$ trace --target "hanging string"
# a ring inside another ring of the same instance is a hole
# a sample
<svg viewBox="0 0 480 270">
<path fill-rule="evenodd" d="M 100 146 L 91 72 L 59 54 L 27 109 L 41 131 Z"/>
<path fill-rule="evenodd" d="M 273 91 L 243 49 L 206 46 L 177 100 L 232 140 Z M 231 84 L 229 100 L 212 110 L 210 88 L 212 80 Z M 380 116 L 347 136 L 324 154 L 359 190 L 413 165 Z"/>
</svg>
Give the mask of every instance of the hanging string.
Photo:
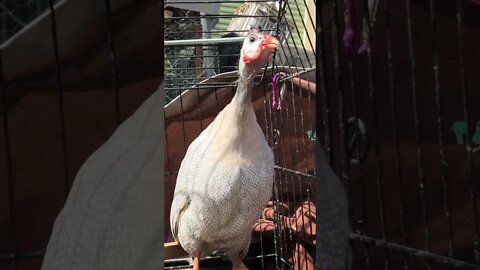
<svg viewBox="0 0 480 270">
<path fill-rule="evenodd" d="M 282 104 L 280 98 L 277 97 L 278 85 L 278 81 L 280 78 L 280 73 L 275 73 L 272 80 L 272 107 L 274 111 L 278 112 L 282 110 Z"/>
</svg>

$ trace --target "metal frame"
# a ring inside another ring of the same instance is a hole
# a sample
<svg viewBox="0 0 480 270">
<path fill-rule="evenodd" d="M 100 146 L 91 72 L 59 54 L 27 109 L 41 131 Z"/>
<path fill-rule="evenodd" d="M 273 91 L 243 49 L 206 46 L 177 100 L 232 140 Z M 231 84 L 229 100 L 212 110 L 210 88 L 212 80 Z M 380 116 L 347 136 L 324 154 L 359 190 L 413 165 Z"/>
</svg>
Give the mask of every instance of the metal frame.
<svg viewBox="0 0 480 270">
<path fill-rule="evenodd" d="M 360 256 L 365 259 L 365 265 L 357 267 L 364 269 L 372 269 L 372 247 L 378 247 L 383 257 L 384 269 L 399 267 L 412 270 L 411 260 L 415 258 L 421 259 L 426 265 L 426 269 L 435 269 L 432 263 L 439 263 L 451 268 L 480 269 L 480 225 L 478 216 L 477 193 L 473 187 L 474 180 L 473 153 L 471 143 L 466 139 L 465 152 L 467 167 L 467 177 L 470 183 L 469 194 L 475 230 L 475 237 L 471 243 L 475 257 L 474 261 L 468 262 L 454 257 L 453 241 L 455 232 L 452 228 L 452 202 L 450 197 L 453 181 L 447 174 L 447 164 L 443 129 L 445 122 L 439 74 L 440 65 L 438 45 L 440 41 L 437 26 L 436 1 L 428 0 L 430 22 L 429 29 L 432 33 L 431 52 L 434 88 L 436 135 L 437 135 L 439 164 L 441 174 L 440 183 L 442 187 L 442 205 L 444 216 L 447 222 L 447 254 L 443 255 L 436 254 L 431 251 L 431 229 L 429 225 L 429 210 L 426 204 L 427 192 L 429 188 L 425 180 L 425 161 L 423 157 L 423 143 L 420 135 L 419 102 L 417 60 L 413 30 L 412 0 L 405 1 L 405 22 L 407 26 L 409 65 L 408 71 L 411 81 L 415 136 L 417 173 L 422 224 L 425 236 L 423 247 L 413 247 L 407 246 L 406 218 L 409 213 L 404 201 L 407 194 L 405 187 L 405 180 L 402 175 L 402 165 L 400 156 L 399 129 L 396 122 L 400 116 L 396 103 L 395 96 L 397 92 L 394 79 L 397 73 L 394 67 L 392 58 L 393 50 L 392 15 L 395 11 L 391 8 L 391 0 L 385 0 L 383 4 L 384 22 L 377 21 L 386 33 L 386 40 L 376 40 L 385 43 L 387 54 L 384 58 L 388 68 L 388 89 L 391 98 L 385 101 L 390 104 L 392 138 L 394 142 L 394 169 L 396 173 L 395 184 L 399 193 L 400 233 L 402 237 L 398 243 L 388 238 L 386 232 L 389 225 L 386 221 L 384 167 L 378 135 L 379 124 L 377 106 L 378 102 L 373 71 L 372 50 L 367 51 L 366 58 L 362 59 L 368 68 L 369 110 L 374 120 L 369 131 L 373 146 L 375 181 L 379 206 L 380 231 L 375 232 L 380 237 L 374 237 L 361 230 L 356 220 L 351 220 L 353 232 L 349 237 L 353 246 L 359 244 L 358 252 L 352 256 Z M 340 0 L 333 0 L 324 6 L 318 6 L 320 14 L 324 14 L 325 9 L 330 9 L 331 37 L 327 37 L 324 30 L 320 33 L 317 42 L 319 50 L 317 57 L 319 65 L 317 76 L 322 85 L 318 107 L 322 107 L 322 144 L 330 160 L 332 166 L 336 165 L 341 167 L 337 174 L 342 176 L 347 188 L 351 196 L 350 184 L 352 180 L 360 181 L 362 187 L 361 194 L 367 188 L 364 177 L 366 168 L 362 163 L 355 167 L 350 165 L 345 128 L 346 122 L 344 101 L 347 97 L 347 90 L 351 96 L 354 118 L 359 119 L 359 107 L 357 83 L 353 68 L 357 60 L 342 57 L 340 34 Z M 460 71 L 460 94 L 463 98 L 463 109 L 464 121 L 468 124 L 469 118 L 467 71 L 465 56 L 465 40 L 463 0 L 456 0 Z M 338 112 L 338 126 L 334 126 L 330 107 L 332 96 L 336 96 Z M 368 22 L 372 22 L 371 15 L 367 12 L 370 1 L 365 0 L 360 4 Z M 400 254 L 404 260 L 402 265 L 391 265 L 392 254 Z M 335 145 L 332 139 L 335 128 L 340 131 L 340 145 Z M 328 54 L 333 54 L 334 70 L 327 70 L 327 59 Z M 368 40 L 372 40 L 372 23 L 367 23 Z M 333 156 L 340 154 L 341 165 L 335 164 Z M 326 42 L 330 38 L 332 43 L 332 51 L 327 51 Z M 365 208 L 361 222 L 367 223 Z M 356 171 L 358 179 L 352 179 L 352 170 Z M 325 29 L 324 23 L 320 20 L 319 29 Z M 333 88 L 330 87 L 330 77 L 334 79 Z M 361 198 L 365 206 L 366 199 L 364 194 Z M 346 78 L 350 79 L 349 83 L 342 83 Z M 359 127 L 355 124 L 357 132 Z M 467 138 L 471 138 L 467 132 Z"/>
</svg>

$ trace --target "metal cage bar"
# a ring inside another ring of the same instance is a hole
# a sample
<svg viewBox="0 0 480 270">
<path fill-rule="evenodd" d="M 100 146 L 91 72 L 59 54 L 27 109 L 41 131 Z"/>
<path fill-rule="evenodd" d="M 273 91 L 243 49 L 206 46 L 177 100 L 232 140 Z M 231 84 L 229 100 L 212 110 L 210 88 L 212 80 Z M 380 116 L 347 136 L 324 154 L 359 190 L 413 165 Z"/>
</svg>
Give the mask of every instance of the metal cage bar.
<svg viewBox="0 0 480 270">
<path fill-rule="evenodd" d="M 110 54 L 109 53 L 110 58 L 111 66 L 112 85 L 114 92 L 115 116 L 116 114 L 116 123 L 118 126 L 121 122 L 120 100 L 119 95 L 117 68 L 116 60 L 115 45 L 113 32 L 113 28 L 111 16 L 111 7 L 110 0 L 105 0 L 105 9 L 107 21 L 108 39 Z"/>
<path fill-rule="evenodd" d="M 399 137 L 397 125 L 396 91 L 394 83 L 394 77 L 395 71 L 393 65 L 391 26 L 390 0 L 385 0 L 384 5 L 384 26 L 386 34 L 386 40 L 387 56 L 386 56 L 388 68 L 388 86 L 390 93 L 391 115 L 393 138 L 395 145 L 395 168 L 396 180 L 398 184 L 399 200 L 400 209 L 399 207 L 400 223 L 400 232 L 402 236 L 401 244 L 405 244 L 407 240 L 407 234 L 405 233 L 406 221 L 406 210 L 404 206 L 404 183 L 402 175 L 400 155 Z M 403 254 L 402 255 L 404 262 L 404 269 L 409 269 L 408 257 Z"/>
<path fill-rule="evenodd" d="M 9 241 L 12 248 L 12 256 L 14 257 L 12 263 L 15 268 L 16 266 L 16 257 L 18 248 L 17 237 L 16 219 L 15 206 L 15 195 L 13 185 L 12 161 L 10 143 L 10 135 L 9 128 L 6 89 L 4 77 L 2 52 L 0 50 L 0 85 L 1 91 L 0 95 L 1 99 L 1 103 L 0 103 L 2 114 L 3 129 L 4 145 L 4 150 L 3 152 L 5 160 L 5 166 L 6 178 L 8 193 L 8 211 L 10 226 L 10 237 Z"/>
<path fill-rule="evenodd" d="M 312 129 L 311 108 L 311 93 L 293 85 L 292 80 L 315 70 L 314 62 L 306 48 L 308 41 L 311 46 L 312 36 L 305 36 L 303 40 L 291 38 L 294 34 L 301 38 L 301 30 L 297 29 L 306 23 L 291 22 L 293 31 L 287 33 L 280 26 L 286 22 L 285 17 L 295 12 L 304 13 L 296 3 L 281 0 L 277 1 L 276 19 L 266 26 L 261 21 L 262 29 L 268 28 L 265 32 L 274 32 L 279 39 L 283 39 L 278 50 L 274 52 L 273 59 L 263 73 L 258 75 L 255 85 L 263 84 L 263 106 L 261 114 L 265 125 L 263 129 L 267 140 L 274 149 L 276 178 L 272 191 L 272 207 L 274 211 L 273 220 L 274 228 L 272 237 L 262 232 L 259 233 L 260 249 L 258 251 L 260 258 L 258 266 L 267 269 L 272 266 L 276 269 L 297 269 L 300 264 L 309 269 L 313 270 L 313 266 L 307 265 L 302 261 L 305 255 L 292 247 L 298 241 L 308 241 L 307 236 L 299 234 L 281 227 L 280 223 L 283 218 L 295 219 L 296 224 L 311 234 L 312 220 L 307 220 L 299 211 L 287 210 L 282 206 L 286 203 L 292 207 L 297 207 L 304 198 L 297 194 L 301 191 L 311 195 L 311 183 L 315 178 L 307 168 L 306 156 L 311 157 L 307 145 L 308 141 L 306 132 L 308 128 Z M 195 104 L 200 104 L 201 100 L 200 95 L 206 93 L 213 97 L 211 107 L 218 113 L 221 108 L 219 104 L 220 96 L 217 91 L 225 93 L 226 88 L 230 88 L 233 93 L 236 76 L 224 76 L 225 82 L 200 82 L 200 80 L 209 79 L 209 75 L 201 75 L 194 81 L 173 87 L 167 86 L 167 91 L 176 91 L 181 96 L 175 102 L 182 101 L 183 97 L 180 93 L 188 89 Z M 283 66 L 288 66 L 290 71 L 278 81 L 292 87 L 292 91 L 301 91 L 297 94 L 285 91 L 285 103 L 281 112 L 274 112 L 271 107 L 272 101 L 269 83 L 264 80 L 269 75 L 273 75 L 276 69 Z M 170 51 L 184 47 L 192 48 L 208 45 L 214 48 L 218 45 L 232 45 L 236 43 L 243 43 L 245 37 L 200 38 L 182 38 L 175 40 L 175 36 L 168 36 L 172 38 L 165 42 Z M 222 10 L 219 14 L 203 15 L 198 16 L 194 14 L 188 18 L 232 18 L 236 19 L 255 18 L 273 18 L 273 16 L 259 16 L 255 13 L 241 13 L 242 16 L 229 15 Z M 184 59 L 191 59 L 192 63 L 199 58 L 205 59 L 226 56 L 238 57 L 238 54 L 231 53 L 225 54 L 218 54 L 207 56 L 200 54 L 180 57 Z M 197 119 L 203 119 L 203 105 L 195 105 L 188 113 L 195 114 Z M 191 127 L 187 127 L 182 113 L 178 123 L 184 127 L 184 136 L 189 134 Z M 170 70 L 180 71 L 197 70 L 192 65 L 188 67 L 174 67 Z M 224 33 L 223 30 L 202 28 L 202 33 Z M 199 120 L 195 132 L 203 130 L 206 126 Z M 215 70 L 215 66 L 203 65 L 200 69 Z M 245 32 L 244 29 L 231 29 L 232 22 L 228 29 L 232 32 Z M 175 60 L 175 56 L 166 55 L 166 59 Z M 304 211 L 312 211 L 309 205 L 305 205 Z M 174 19 L 181 19 L 174 15 L 169 23 L 174 23 Z M 293 164 L 297 164 L 299 168 L 292 168 Z M 165 144 L 169 145 L 170 135 Z M 174 35 L 176 29 L 168 33 Z M 272 244 L 274 249 L 268 249 Z"/>
<path fill-rule="evenodd" d="M 63 175 L 63 179 L 65 187 L 65 196 L 68 196 L 69 189 L 70 187 L 68 171 L 68 158 L 66 142 L 66 136 L 65 119 L 64 112 L 63 93 L 63 89 L 61 77 L 61 70 L 59 53 L 57 31 L 55 16 L 54 4 L 53 0 L 49 0 L 49 6 L 51 23 L 51 27 L 53 47 L 54 52 L 55 64 L 55 79 L 58 97 L 59 123 L 59 129 L 61 144 L 62 157 Z"/>
<path fill-rule="evenodd" d="M 424 120 L 420 117 L 423 111 L 418 81 L 419 57 L 414 33 L 415 19 L 411 0 L 405 2 L 405 21 L 399 22 L 406 25 L 408 50 L 409 84 L 412 105 L 416 174 L 418 191 L 421 224 L 424 238 L 422 247 L 413 246 L 408 240 L 407 224 L 410 219 L 410 209 L 405 205 L 406 191 L 400 142 L 402 136 L 397 121 L 401 117 L 399 113 L 399 92 L 396 84 L 398 69 L 394 66 L 393 19 L 392 1 L 386 0 L 383 4 L 385 39 L 380 41 L 386 47 L 386 55 L 381 56 L 386 64 L 391 137 L 394 142 L 392 163 L 395 174 L 394 183 L 398 188 L 400 234 L 399 243 L 390 238 L 387 216 L 391 211 L 384 206 L 389 196 L 385 193 L 386 173 L 382 146 L 379 136 L 380 126 L 378 118 L 382 112 L 377 109 L 379 93 L 373 69 L 377 63 L 372 58 L 380 55 L 368 49 L 366 57 L 368 101 L 372 107 L 366 110 L 373 117 L 371 135 L 373 142 L 373 153 L 374 187 L 378 201 L 380 225 L 379 231 L 362 231 L 369 223 L 366 211 L 367 199 L 365 195 L 360 198 L 362 205 L 359 222 L 351 220 L 355 232 L 350 235 L 355 257 L 364 257 L 364 269 L 374 269 L 378 260 L 373 254 L 376 248 L 384 255 L 381 259 L 385 269 L 395 267 L 393 257 L 397 254 L 402 255 L 403 269 L 411 269 L 413 259 L 421 259 L 428 269 L 435 269 L 435 262 L 454 268 L 479 269 L 478 265 L 455 256 L 456 231 L 452 223 L 453 208 L 452 183 L 446 145 L 444 99 L 444 88 L 441 84 L 440 71 L 447 68 L 440 65 L 441 54 L 439 48 L 441 41 L 436 1 L 428 1 L 430 28 L 432 34 L 431 49 L 435 119 L 438 160 L 440 168 L 442 215 L 446 219 L 447 239 L 447 255 L 435 253 L 432 248 L 434 232 L 430 226 L 433 216 L 432 210 L 427 207 L 427 201 L 435 194 L 431 193 L 433 186 L 428 186 L 425 143 L 420 133 Z M 317 20 L 322 31 L 317 31 L 316 44 L 317 48 L 313 48 L 313 38 L 307 35 L 307 42 L 313 51 L 315 58 L 315 63 L 304 45 L 289 37 L 275 55 L 275 59 L 271 64 L 271 71 L 282 65 L 292 66 L 292 73 L 281 79 L 283 83 L 293 85 L 291 79 L 315 71 L 320 89 L 318 106 L 322 113 L 321 126 L 316 127 L 323 132 L 322 142 L 332 166 L 337 165 L 352 198 L 355 192 L 351 186 L 356 171 L 360 189 L 373 188 L 365 183 L 365 164 L 360 162 L 356 170 L 352 168 L 350 144 L 355 140 L 357 145 L 361 144 L 359 136 L 349 141 L 347 114 L 353 113 L 353 131 L 358 134 L 360 129 L 359 120 L 363 112 L 359 105 L 359 82 L 356 77 L 358 61 L 350 59 L 346 62 L 341 47 L 340 1 L 333 0 L 329 5 L 317 7 L 322 15 Z M 308 139 L 304 134 L 298 139 L 288 142 L 282 135 L 292 135 L 312 129 L 310 103 L 311 93 L 286 94 L 286 104 L 281 114 L 273 112 L 268 87 L 264 87 L 264 115 L 266 138 L 274 146 L 276 164 L 275 170 L 279 178 L 272 191 L 275 213 L 275 230 L 273 239 L 260 232 L 260 255 L 248 256 L 248 260 L 261 260 L 262 269 L 266 267 L 267 260 L 274 259 L 277 267 L 293 268 L 296 264 L 289 261 L 289 257 L 296 257 L 298 266 L 299 256 L 286 243 L 297 238 L 306 242 L 306 236 L 297 236 L 294 232 L 282 230 L 279 225 L 281 216 L 288 213 L 280 206 L 283 201 L 298 203 L 303 199 L 280 191 L 281 186 L 287 186 L 293 190 L 304 189 L 310 198 L 310 183 L 316 179 L 307 168 Z M 0 261 L 10 261 L 15 268 L 21 259 L 43 257 L 43 251 L 19 253 L 15 206 L 14 178 L 11 143 L 7 96 L 2 59 L 0 57 L 0 91 L 6 180 L 8 191 L 11 253 L 0 255 Z M 66 195 L 70 187 L 65 116 L 64 91 L 57 33 L 57 25 L 53 0 L 48 0 L 54 59 L 55 84 L 58 110 L 58 131 L 61 148 L 62 177 Z M 458 33 L 459 84 L 463 107 L 462 112 L 466 127 L 465 136 L 469 139 L 472 132 L 469 94 L 471 90 L 469 84 L 464 13 L 464 4 L 462 0 L 456 0 L 456 25 Z M 475 238 L 472 242 L 475 263 L 480 263 L 480 228 L 472 141 L 467 139 L 465 143 L 466 177 L 470 186 L 468 192 L 475 232 Z M 110 0 L 105 0 L 108 50 L 111 70 L 111 86 L 114 93 L 116 124 L 121 122 L 118 71 Z M 216 91 L 222 88 L 233 88 L 234 83 L 205 83 L 200 85 L 195 81 L 181 86 L 167 88 L 179 99 L 182 112 L 185 104 L 181 93 L 188 88 L 196 92 L 196 103 L 201 101 L 202 91 L 214 91 L 216 114 L 220 111 L 220 98 Z M 193 58 L 199 58 L 198 51 L 212 49 L 212 45 L 242 43 L 243 37 L 230 38 L 166 40 L 164 46 L 173 48 L 186 47 L 194 49 Z M 299 2 L 279 0 L 282 11 L 276 16 L 216 14 L 192 16 L 197 19 L 248 18 L 277 18 L 277 27 L 267 31 L 277 31 L 281 36 L 278 25 L 285 15 L 300 10 Z M 182 122 L 180 139 L 186 152 L 189 132 L 183 113 L 180 118 Z M 300 27 L 306 28 L 306 21 L 294 21 L 293 33 L 300 35 Z M 193 112 L 201 120 L 207 112 L 203 107 L 198 106 Z M 191 59 L 191 55 L 168 56 L 166 60 Z M 367 21 L 371 21 L 367 0 L 363 4 Z M 324 22 L 323 11 L 330 10 L 330 25 Z M 298 170 L 289 167 L 289 158 L 301 165 Z M 373 42 L 372 26 L 367 23 L 368 40 Z M 171 31 L 171 35 L 199 33 L 194 31 Z M 202 57 L 211 58 L 239 55 L 235 54 L 216 54 Z M 266 250 L 270 240 L 274 242 L 275 249 L 272 254 Z M 331 44 L 326 44 L 329 38 L 323 29 L 331 27 Z M 222 3 L 225 1 L 190 1 L 202 4 Z M 202 33 L 219 34 L 229 31 L 211 30 Z M 196 128 L 202 130 L 207 126 L 200 120 Z M 338 131 L 340 135 L 339 147 L 333 134 Z M 232 1 L 239 3 L 254 3 L 271 1 Z M 171 68 L 172 71 L 196 70 L 188 68 Z M 179 172 L 173 169 L 166 172 L 169 177 Z M 302 105 L 302 98 L 307 98 L 307 106 Z M 263 81 L 267 72 L 265 68 L 265 73 L 258 77 Z M 166 155 L 172 151 L 166 143 Z M 333 61 L 333 68 L 329 69 L 329 59 Z M 334 160 L 339 157 L 341 164 L 335 164 Z M 308 11 L 307 19 L 314 23 Z M 177 0 L 168 3 L 185 3 Z M 290 117 L 299 121 L 289 122 Z M 173 20 L 183 18 L 174 15 Z M 279 129 L 283 134 L 277 138 Z M 206 70 L 216 67 L 202 67 Z M 167 143 L 172 138 L 166 136 Z"/>
<path fill-rule="evenodd" d="M 464 120 L 466 124 L 465 135 L 467 139 L 465 139 L 467 168 L 467 178 L 469 182 L 469 195 L 473 210 L 473 215 L 475 226 L 474 255 L 476 263 L 480 263 L 480 224 L 478 211 L 477 194 L 473 186 L 474 184 L 474 168 L 473 163 L 471 141 L 467 138 L 470 138 L 469 110 L 468 93 L 467 72 L 465 56 L 465 38 L 463 12 L 463 4 L 461 0 L 456 0 L 457 16 L 457 28 L 459 40 L 459 49 L 460 71 L 461 78 L 460 83 L 463 101 L 463 112 Z"/>
</svg>

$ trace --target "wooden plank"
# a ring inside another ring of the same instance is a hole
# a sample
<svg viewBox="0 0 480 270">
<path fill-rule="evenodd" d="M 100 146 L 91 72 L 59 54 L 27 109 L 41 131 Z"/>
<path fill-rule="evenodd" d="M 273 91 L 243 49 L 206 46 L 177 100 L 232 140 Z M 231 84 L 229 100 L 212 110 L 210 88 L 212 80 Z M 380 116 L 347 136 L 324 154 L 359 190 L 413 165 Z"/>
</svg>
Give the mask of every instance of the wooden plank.
<svg viewBox="0 0 480 270">
<path fill-rule="evenodd" d="M 181 258 L 189 257 L 189 254 L 185 252 L 179 243 L 175 241 L 175 242 L 164 243 L 164 260 L 174 259 Z"/>
</svg>

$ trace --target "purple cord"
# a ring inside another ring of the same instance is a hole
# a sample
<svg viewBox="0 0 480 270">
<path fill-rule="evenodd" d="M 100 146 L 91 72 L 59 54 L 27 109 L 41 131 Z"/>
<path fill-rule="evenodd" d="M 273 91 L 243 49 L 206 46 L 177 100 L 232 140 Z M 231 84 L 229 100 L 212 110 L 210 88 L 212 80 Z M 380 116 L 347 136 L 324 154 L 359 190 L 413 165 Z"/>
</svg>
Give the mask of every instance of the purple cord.
<svg viewBox="0 0 480 270">
<path fill-rule="evenodd" d="M 343 37 L 343 41 L 344 47 L 346 52 L 349 57 L 353 57 L 355 53 L 355 46 L 356 22 L 355 5 L 354 0 L 345 0 L 345 7 L 344 11 L 345 21 L 345 31 Z"/>
<path fill-rule="evenodd" d="M 345 50 L 347 54 L 351 59 L 357 55 L 360 56 L 365 56 L 369 47 L 367 28 L 367 26 L 363 25 L 360 48 L 355 49 L 355 40 L 357 24 L 357 20 L 355 10 L 355 4 L 354 0 L 345 0 L 345 7 L 344 11 L 345 21 L 345 31 L 343 37 L 343 45 Z"/>
<path fill-rule="evenodd" d="M 277 95 L 278 83 L 280 75 L 281 74 L 277 73 L 273 76 L 272 83 L 272 96 L 273 98 L 272 103 L 272 107 L 274 111 L 281 111 L 281 102 L 278 101 Z"/>
</svg>

